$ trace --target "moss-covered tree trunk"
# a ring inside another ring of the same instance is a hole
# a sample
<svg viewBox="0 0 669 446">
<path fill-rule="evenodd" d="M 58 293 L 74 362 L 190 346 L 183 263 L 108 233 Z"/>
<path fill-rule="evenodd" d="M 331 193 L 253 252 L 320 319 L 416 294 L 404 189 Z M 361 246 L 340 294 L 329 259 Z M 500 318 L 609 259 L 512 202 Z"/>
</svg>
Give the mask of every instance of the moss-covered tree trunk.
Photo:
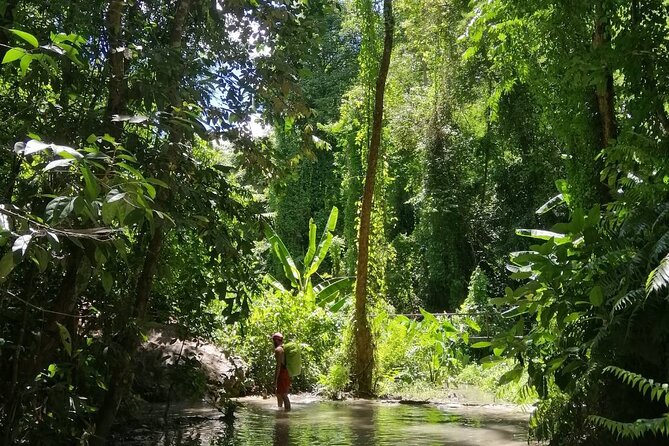
<svg viewBox="0 0 669 446">
<path fill-rule="evenodd" d="M 358 241 L 357 276 L 355 294 L 355 361 L 353 373 L 353 379 L 359 395 L 368 396 L 373 393 L 372 378 L 374 363 L 373 341 L 367 313 L 367 295 L 370 233 L 371 227 L 371 215 L 381 136 L 385 87 L 392 49 L 394 24 L 392 9 L 392 0 L 384 0 L 384 27 L 385 31 L 383 51 L 376 85 L 372 132 L 370 141 L 365 182 L 363 193 Z"/>
</svg>

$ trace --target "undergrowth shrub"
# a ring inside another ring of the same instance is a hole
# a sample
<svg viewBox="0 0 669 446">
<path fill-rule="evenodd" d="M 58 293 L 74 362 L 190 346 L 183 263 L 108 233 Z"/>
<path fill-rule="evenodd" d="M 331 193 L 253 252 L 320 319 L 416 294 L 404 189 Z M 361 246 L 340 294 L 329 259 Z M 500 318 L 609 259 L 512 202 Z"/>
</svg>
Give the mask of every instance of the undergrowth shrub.
<svg viewBox="0 0 669 446">
<path fill-rule="evenodd" d="M 528 375 L 525 371 L 518 381 L 513 381 L 500 385 L 500 379 L 509 372 L 515 369 L 516 365 L 514 361 L 506 360 L 494 364 L 490 367 L 486 367 L 476 363 L 466 365 L 454 379 L 455 383 L 459 385 L 465 384 L 473 386 L 483 391 L 495 396 L 495 398 L 506 402 L 510 402 L 520 404 L 530 404 L 537 400 L 537 393 L 528 384 Z"/>
<path fill-rule="evenodd" d="M 233 327 L 224 327 L 220 334 L 220 341 L 223 346 L 241 356 L 249 364 L 249 372 L 253 385 L 252 391 L 273 391 L 274 381 L 275 362 L 272 343 L 270 337 L 273 332 L 280 331 L 284 336 L 285 342 L 294 342 L 301 344 L 302 364 L 302 373 L 293 379 L 292 391 L 312 391 L 322 375 L 326 375 L 334 361 L 335 350 L 342 343 L 343 316 L 306 302 L 302 296 L 278 290 L 268 290 L 254 300 L 248 320 Z"/>
</svg>

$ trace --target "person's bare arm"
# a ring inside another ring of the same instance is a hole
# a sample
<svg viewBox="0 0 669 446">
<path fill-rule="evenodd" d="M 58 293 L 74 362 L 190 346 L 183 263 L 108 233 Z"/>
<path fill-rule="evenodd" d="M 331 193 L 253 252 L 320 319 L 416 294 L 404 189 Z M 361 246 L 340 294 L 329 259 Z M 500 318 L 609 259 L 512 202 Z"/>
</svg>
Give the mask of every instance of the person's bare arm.
<svg viewBox="0 0 669 446">
<path fill-rule="evenodd" d="M 282 347 L 277 347 L 275 350 L 276 367 L 275 372 L 275 393 L 278 386 L 278 380 L 281 369 L 281 367 L 284 361 L 284 352 Z"/>
</svg>

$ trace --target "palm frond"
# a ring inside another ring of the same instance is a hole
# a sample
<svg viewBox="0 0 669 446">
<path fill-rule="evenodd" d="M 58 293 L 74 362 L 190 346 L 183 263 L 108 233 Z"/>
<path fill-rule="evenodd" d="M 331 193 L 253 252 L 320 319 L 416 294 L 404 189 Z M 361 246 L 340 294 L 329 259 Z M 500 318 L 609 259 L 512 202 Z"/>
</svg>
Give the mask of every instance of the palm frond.
<svg viewBox="0 0 669 446">
<path fill-rule="evenodd" d="M 668 436 L 669 430 L 669 413 L 660 418 L 646 419 L 639 419 L 631 423 L 615 421 L 604 417 L 593 415 L 588 417 L 594 424 L 604 428 L 619 438 L 638 439 L 650 433 L 656 435 Z"/>
<path fill-rule="evenodd" d="M 669 253 L 661 261 L 657 268 L 654 269 L 648 276 L 645 287 L 647 295 L 651 294 L 653 292 L 658 292 L 660 291 L 669 284 Z"/>
</svg>

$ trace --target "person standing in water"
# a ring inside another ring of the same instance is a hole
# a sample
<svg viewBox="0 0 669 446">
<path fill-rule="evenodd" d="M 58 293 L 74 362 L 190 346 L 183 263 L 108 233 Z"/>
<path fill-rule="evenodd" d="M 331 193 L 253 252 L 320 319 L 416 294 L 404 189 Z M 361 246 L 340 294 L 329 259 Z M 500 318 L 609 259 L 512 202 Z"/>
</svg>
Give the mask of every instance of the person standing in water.
<svg viewBox="0 0 669 446">
<path fill-rule="evenodd" d="M 274 352 L 276 361 L 275 380 L 275 391 L 279 408 L 283 408 L 287 411 L 291 410 L 291 404 L 288 395 L 289 389 L 291 384 L 291 380 L 286 365 L 286 358 L 283 343 L 283 335 L 278 332 L 272 335 L 272 340 L 275 348 Z"/>
</svg>

